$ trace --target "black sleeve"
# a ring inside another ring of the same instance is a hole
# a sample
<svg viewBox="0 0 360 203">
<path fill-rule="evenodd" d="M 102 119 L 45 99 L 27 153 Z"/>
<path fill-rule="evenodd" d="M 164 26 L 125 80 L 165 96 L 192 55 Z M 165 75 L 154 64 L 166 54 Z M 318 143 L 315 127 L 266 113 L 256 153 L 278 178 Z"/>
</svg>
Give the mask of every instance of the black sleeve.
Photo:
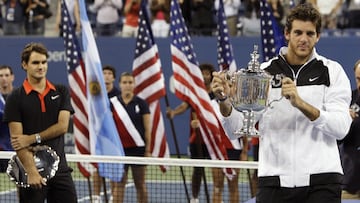
<svg viewBox="0 0 360 203">
<path fill-rule="evenodd" d="M 5 105 L 3 120 L 5 122 L 11 122 L 13 121 L 20 122 L 22 121 L 21 116 L 21 111 L 19 108 L 19 104 L 21 100 L 20 96 L 21 88 L 19 88 L 15 90 L 10 94 L 8 96 Z"/>
<path fill-rule="evenodd" d="M 59 91 L 62 96 L 61 107 L 62 110 L 66 110 L 70 111 L 71 114 L 75 113 L 74 112 L 74 110 L 71 104 L 70 100 L 70 96 L 68 88 L 63 85 L 56 85 L 56 90 Z"/>
</svg>

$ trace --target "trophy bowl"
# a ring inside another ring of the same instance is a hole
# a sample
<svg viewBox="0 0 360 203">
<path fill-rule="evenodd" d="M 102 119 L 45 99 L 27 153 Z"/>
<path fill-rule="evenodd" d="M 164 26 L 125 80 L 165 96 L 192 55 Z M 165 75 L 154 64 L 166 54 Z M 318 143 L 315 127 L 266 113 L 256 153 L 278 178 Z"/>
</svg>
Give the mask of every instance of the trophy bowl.
<svg viewBox="0 0 360 203">
<path fill-rule="evenodd" d="M 36 167 L 39 173 L 44 179 L 48 180 L 55 176 L 57 169 L 58 171 L 58 166 L 60 159 L 56 152 L 48 146 L 44 145 L 38 145 L 32 148 L 33 154 L 34 159 Z M 31 187 L 27 182 L 27 174 L 18 156 L 14 154 L 10 160 L 9 160 L 7 169 L 7 173 L 11 181 L 15 182 L 16 185 L 20 187 Z"/>
<path fill-rule="evenodd" d="M 268 95 L 271 82 L 272 76 L 263 70 L 260 69 L 260 64 L 258 61 L 259 55 L 257 50 L 258 46 L 254 44 L 254 50 L 251 54 L 251 59 L 249 63 L 247 69 L 239 69 L 238 71 L 231 73 L 227 73 L 227 78 L 230 82 L 230 93 L 229 97 L 232 105 L 236 110 L 242 112 L 244 116 L 243 125 L 242 129 L 235 131 L 234 134 L 240 137 L 243 136 L 258 136 L 258 132 L 255 127 L 255 116 L 254 112 L 258 112 L 264 110 L 268 105 Z"/>
<path fill-rule="evenodd" d="M 270 82 L 271 78 L 267 73 L 263 72 L 254 72 L 242 69 L 236 72 L 235 72 L 233 76 L 234 82 L 233 82 L 230 96 L 231 102 L 234 108 L 239 111 L 260 111 L 266 108 Z"/>
</svg>

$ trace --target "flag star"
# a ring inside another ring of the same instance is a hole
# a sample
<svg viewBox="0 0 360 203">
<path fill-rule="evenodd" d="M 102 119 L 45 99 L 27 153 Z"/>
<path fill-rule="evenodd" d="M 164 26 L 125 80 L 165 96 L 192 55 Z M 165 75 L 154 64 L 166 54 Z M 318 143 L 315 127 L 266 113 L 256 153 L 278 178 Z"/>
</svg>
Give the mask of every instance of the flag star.
<svg viewBox="0 0 360 203">
<path fill-rule="evenodd" d="M 263 57 L 267 60 L 275 56 L 277 51 L 280 47 L 285 45 L 285 40 L 283 36 L 283 34 L 275 18 L 272 14 L 272 11 L 269 5 L 266 1 L 262 1 L 260 2 L 260 6 L 261 12 L 260 10 L 261 18 L 261 33 L 263 49 Z"/>
</svg>

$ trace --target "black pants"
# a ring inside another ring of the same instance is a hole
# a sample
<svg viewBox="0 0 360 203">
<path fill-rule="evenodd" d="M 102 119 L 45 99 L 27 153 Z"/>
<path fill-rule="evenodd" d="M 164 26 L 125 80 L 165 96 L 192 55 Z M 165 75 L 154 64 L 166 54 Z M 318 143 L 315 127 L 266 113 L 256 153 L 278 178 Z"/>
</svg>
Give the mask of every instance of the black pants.
<svg viewBox="0 0 360 203">
<path fill-rule="evenodd" d="M 26 188 L 20 188 L 19 192 L 20 196 L 20 203 L 44 203 L 46 198 L 48 203 L 77 203 L 77 198 L 75 188 L 70 172 L 68 173 L 59 173 L 47 182 L 47 186 L 43 186 L 42 189 Z"/>
<path fill-rule="evenodd" d="M 317 174 L 315 178 L 310 177 L 310 186 L 289 188 L 280 187 L 280 182 L 278 177 L 266 177 L 265 179 L 262 177 L 259 178 L 259 185 L 256 197 L 256 203 L 341 203 L 341 190 L 340 175 L 336 174 L 332 174 L 320 175 Z"/>
</svg>

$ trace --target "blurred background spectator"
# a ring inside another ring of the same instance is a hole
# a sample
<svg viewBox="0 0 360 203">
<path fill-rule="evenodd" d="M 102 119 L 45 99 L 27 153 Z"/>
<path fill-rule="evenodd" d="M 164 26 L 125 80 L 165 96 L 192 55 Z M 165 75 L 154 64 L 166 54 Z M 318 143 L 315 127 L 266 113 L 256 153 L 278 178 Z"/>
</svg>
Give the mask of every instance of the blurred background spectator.
<svg viewBox="0 0 360 203">
<path fill-rule="evenodd" d="M 80 33 L 81 26 L 80 19 L 79 4 L 78 0 L 64 0 L 66 4 L 69 14 L 71 21 L 73 24 L 74 29 L 75 28 L 76 33 Z M 63 0 L 58 0 L 58 4 L 57 7 L 55 24 L 56 24 L 55 28 L 55 32 L 59 33 L 59 36 L 62 36 L 62 28 L 60 24 L 61 24 L 61 1 Z"/>
<path fill-rule="evenodd" d="M 27 4 L 28 0 L 3 0 L 4 10 L 3 30 L 3 34 L 6 35 L 20 35 L 24 34 L 24 24 L 26 19 L 25 15 L 25 11 Z"/>
<path fill-rule="evenodd" d="M 243 26 L 242 30 L 242 34 L 245 36 L 259 36 L 261 28 L 260 27 L 260 0 L 244 0 L 244 15 L 241 19 Z"/>
<path fill-rule="evenodd" d="M 285 16 L 293 6 L 300 3 L 309 2 L 319 4 L 325 3 L 328 11 L 332 8 L 325 21 L 322 36 L 360 36 L 360 0 L 266 0 L 274 11 L 274 15 L 283 26 L 285 19 L 281 16 Z M 58 37 L 61 31 L 59 28 L 59 10 L 58 2 L 61 0 L 56 0 L 57 3 L 50 4 L 48 0 L 0 0 L 0 6 L 3 5 L 0 14 L 0 35 L 22 35 L 26 34 L 23 27 L 27 26 L 27 34 L 30 34 L 28 30 L 30 17 L 26 11 L 30 3 L 43 2 L 49 6 L 47 10 L 57 15 L 44 19 L 45 28 L 44 32 L 40 29 L 33 30 L 31 35 L 43 35 L 47 37 Z M 114 14 L 113 22 L 116 28 L 115 35 L 109 34 L 113 29 L 108 30 L 99 28 L 103 26 L 96 26 L 99 13 L 95 7 L 95 0 L 86 0 L 85 1 L 88 17 L 95 34 L 102 36 L 114 36 L 135 37 L 137 32 L 137 25 L 139 5 L 140 0 L 96 0 L 97 2 L 122 2 L 122 9 L 116 8 L 117 12 L 105 12 L 107 16 Z M 228 17 L 228 25 L 231 36 L 260 36 L 260 0 L 224 0 L 225 15 Z M 197 36 L 213 36 L 216 32 L 216 12 L 219 0 L 179 0 L 182 13 L 190 34 Z M 167 12 L 168 8 L 160 6 L 165 2 L 170 2 L 170 0 L 148 0 L 148 7 L 151 17 L 153 30 L 155 37 L 168 37 L 167 24 Z M 78 0 L 66 0 L 72 20 L 76 23 L 75 28 L 78 33 L 81 29 L 76 16 L 78 12 L 76 8 L 78 4 Z M 232 17 L 231 12 L 239 17 L 232 21 L 237 22 L 236 31 L 233 30 L 233 22 L 230 22 Z M 126 11 L 126 1 L 131 3 Z M 226 8 L 232 4 L 232 12 Z M 98 34 L 99 30 L 105 30 L 103 34 Z M 125 27 L 126 34 L 122 33 L 123 27 Z M 1 13 L 3 21 L 1 31 Z M 240 2 L 240 6 L 236 9 L 238 2 Z M 33 18 L 37 13 L 33 11 Z M 114 21 L 117 15 L 119 20 Z M 35 27 L 40 26 L 35 22 Z M 163 29 L 161 25 L 165 25 Z"/>
<path fill-rule="evenodd" d="M 191 24 L 192 17 L 191 14 L 191 0 L 179 0 L 181 11 L 183 15 L 183 17 L 188 28 Z"/>
<path fill-rule="evenodd" d="M 273 15 L 276 20 L 278 23 L 278 24 L 282 29 L 283 31 L 284 25 L 283 21 L 284 17 L 284 8 L 281 0 L 267 0 L 267 2 L 271 8 L 273 12 Z"/>
<path fill-rule="evenodd" d="M 310 4 L 311 2 L 315 8 L 317 8 L 322 16 L 322 28 L 325 29 L 336 29 L 337 27 L 337 18 L 341 13 L 341 9 L 343 4 L 343 0 L 309 0 Z"/>
<path fill-rule="evenodd" d="M 44 35 L 45 31 L 45 20 L 49 18 L 53 15 L 50 9 L 49 8 L 49 3 L 45 0 L 28 0 L 27 5 L 27 7 L 25 11 L 26 16 L 25 27 L 25 31 L 26 35 Z"/>
<path fill-rule="evenodd" d="M 114 36 L 119 33 L 120 30 L 118 25 L 120 24 L 121 15 L 120 14 L 123 4 L 122 0 L 95 0 L 93 4 L 87 8 L 91 9 L 90 10 L 90 11 L 97 14 L 96 17 L 96 26 L 95 28 L 96 32 L 95 32 L 97 36 Z"/>
<path fill-rule="evenodd" d="M 151 16 L 151 25 L 154 37 L 167 37 L 169 34 L 170 24 L 170 0 L 151 0 L 150 6 Z"/>
<path fill-rule="evenodd" d="M 227 24 L 229 31 L 229 35 L 232 36 L 237 36 L 238 32 L 237 27 L 239 17 L 239 13 L 241 4 L 241 1 L 239 0 L 223 0 L 224 4 L 224 10 L 226 18 Z M 221 0 L 215 0 L 215 9 L 218 10 L 219 8 L 219 1 Z"/>
<path fill-rule="evenodd" d="M 348 5 L 347 9 L 344 9 L 348 12 L 349 28 L 360 28 L 360 0 L 346 0 L 346 4 Z"/>
<path fill-rule="evenodd" d="M 190 32 L 192 35 L 205 36 L 212 36 L 215 28 L 216 28 L 215 19 L 215 14 L 214 1 L 212 0 L 191 0 L 192 2 L 191 6 L 192 16 L 191 24 L 190 28 Z"/>
<path fill-rule="evenodd" d="M 125 37 L 135 37 L 137 36 L 138 22 L 140 6 L 141 0 L 126 0 L 126 2 L 124 8 L 124 12 L 125 22 L 122 29 L 122 36 Z"/>
</svg>

